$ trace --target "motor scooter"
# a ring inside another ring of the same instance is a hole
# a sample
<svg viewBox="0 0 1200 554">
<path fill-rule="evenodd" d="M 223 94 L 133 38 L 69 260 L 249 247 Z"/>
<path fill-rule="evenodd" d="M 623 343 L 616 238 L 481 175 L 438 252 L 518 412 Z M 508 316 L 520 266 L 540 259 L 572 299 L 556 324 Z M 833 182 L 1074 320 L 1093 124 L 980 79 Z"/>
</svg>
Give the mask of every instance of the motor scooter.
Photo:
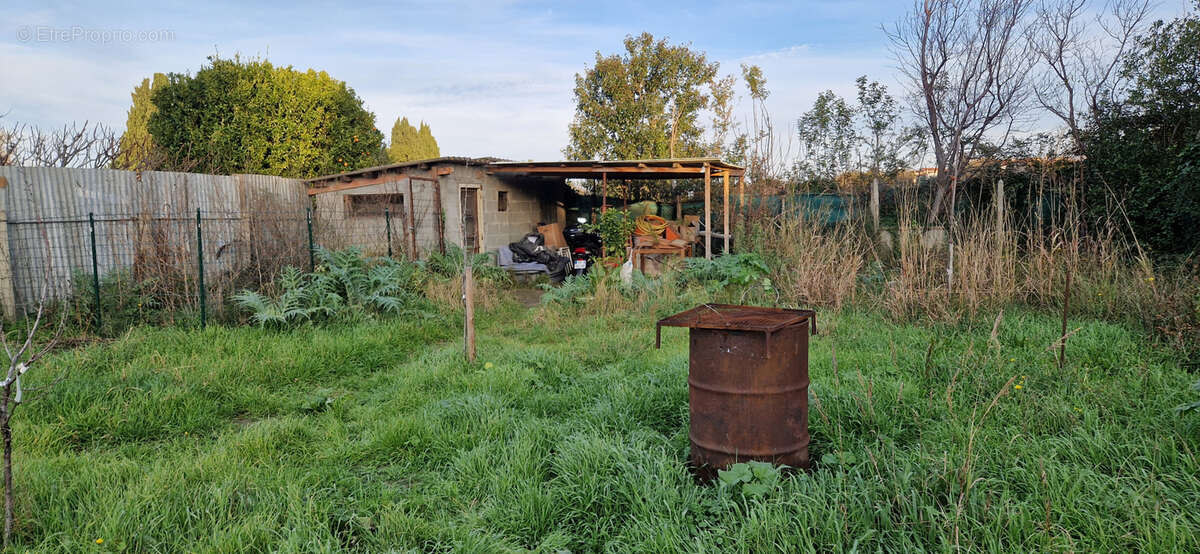
<svg viewBox="0 0 1200 554">
<path fill-rule="evenodd" d="M 564 230 L 564 237 L 571 252 L 572 264 L 572 275 L 584 275 L 601 255 L 601 242 L 600 237 L 586 228 L 587 218 L 579 217 L 574 224 Z"/>
</svg>

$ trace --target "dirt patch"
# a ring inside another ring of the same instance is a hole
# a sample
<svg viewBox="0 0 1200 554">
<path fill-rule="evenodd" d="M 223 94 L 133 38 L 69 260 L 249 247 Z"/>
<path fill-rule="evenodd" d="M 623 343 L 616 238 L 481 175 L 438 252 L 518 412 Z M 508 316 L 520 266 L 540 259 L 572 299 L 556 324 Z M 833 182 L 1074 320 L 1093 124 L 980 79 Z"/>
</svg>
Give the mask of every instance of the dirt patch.
<svg viewBox="0 0 1200 554">
<path fill-rule="evenodd" d="M 232 418 L 232 423 L 240 427 L 245 427 L 250 425 L 258 421 L 257 419 L 249 417 L 248 415 L 239 415 Z"/>
<path fill-rule="evenodd" d="M 513 298 L 519 302 L 524 306 L 528 308 L 534 307 L 540 304 L 542 296 L 545 291 L 540 289 L 528 288 L 517 288 L 509 291 Z"/>
<path fill-rule="evenodd" d="M 94 344 L 99 344 L 113 342 L 113 339 L 109 339 L 92 336 L 78 336 L 74 337 L 60 337 L 51 345 L 50 352 L 55 352 L 88 347 Z"/>
</svg>

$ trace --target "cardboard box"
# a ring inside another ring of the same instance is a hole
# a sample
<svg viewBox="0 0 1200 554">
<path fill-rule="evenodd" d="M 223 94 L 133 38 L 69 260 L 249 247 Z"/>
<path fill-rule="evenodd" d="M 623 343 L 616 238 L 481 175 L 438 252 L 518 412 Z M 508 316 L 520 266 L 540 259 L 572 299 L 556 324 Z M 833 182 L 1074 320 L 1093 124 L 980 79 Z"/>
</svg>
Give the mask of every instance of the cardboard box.
<svg viewBox="0 0 1200 554">
<path fill-rule="evenodd" d="M 554 251 L 560 248 L 566 248 L 567 244 L 563 234 L 561 225 L 557 223 L 553 223 L 537 227 L 537 231 L 542 234 L 545 240 L 545 247 L 550 250 Z"/>
</svg>

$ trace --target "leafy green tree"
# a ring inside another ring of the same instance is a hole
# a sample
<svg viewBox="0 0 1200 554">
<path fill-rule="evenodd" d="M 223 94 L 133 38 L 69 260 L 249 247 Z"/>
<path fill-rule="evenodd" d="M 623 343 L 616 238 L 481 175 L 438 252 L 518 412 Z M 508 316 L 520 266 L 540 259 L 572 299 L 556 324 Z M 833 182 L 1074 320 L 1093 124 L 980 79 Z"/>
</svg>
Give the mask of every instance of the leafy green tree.
<svg viewBox="0 0 1200 554">
<path fill-rule="evenodd" d="M 167 75 L 160 73 L 155 73 L 152 78 L 146 78 L 131 92 L 131 106 L 127 114 L 126 128 L 120 139 L 118 156 L 113 165 L 118 169 L 137 170 L 150 168 L 151 160 L 156 157 L 156 147 L 148 127 L 148 123 L 156 108 L 152 101 L 153 92 L 168 82 Z"/>
<path fill-rule="evenodd" d="M 848 103 L 830 89 L 819 94 L 812 109 L 805 113 L 797 122 L 798 135 L 803 154 L 796 167 L 798 179 L 820 187 L 836 187 L 837 178 L 849 170 L 858 136 L 854 124 L 854 111 Z"/>
<path fill-rule="evenodd" d="M 896 99 L 888 93 L 886 86 L 876 81 L 869 81 L 865 75 L 856 79 L 858 106 L 854 109 L 864 131 L 861 136 L 866 151 L 864 158 L 867 164 L 867 170 L 874 176 L 893 176 L 904 167 L 902 151 L 911 138 L 898 130 L 900 119 L 899 108 Z"/>
<path fill-rule="evenodd" d="M 222 174 L 254 173 L 293 177 L 311 177 L 380 164 L 382 135 L 375 127 L 375 117 L 350 87 L 322 71 L 297 71 L 290 66 L 277 67 L 264 60 L 223 59 L 210 56 L 209 63 L 194 75 L 170 73 L 167 84 L 156 89 L 151 97 L 156 110 L 150 117 L 148 127 L 155 141 L 177 165 L 188 159 L 197 160 L 196 170 Z"/>
<path fill-rule="evenodd" d="M 421 121 L 419 129 L 411 125 L 405 116 L 397 119 L 392 128 L 390 145 L 387 150 L 390 161 L 395 163 L 440 157 L 440 149 L 427 123 Z"/>
<path fill-rule="evenodd" d="M 697 156 L 712 151 L 712 144 L 705 141 L 705 129 L 699 118 L 703 111 L 712 107 L 715 94 L 717 102 L 732 97 L 727 90 L 731 83 L 717 79 L 719 63 L 708 61 L 704 53 L 693 50 L 685 45 L 671 45 L 664 39 L 656 40 L 649 32 L 625 38 L 625 52 L 621 55 L 603 56 L 597 51 L 594 65 L 581 75 L 577 73 L 575 90 L 576 114 L 569 128 L 570 142 L 563 154 L 572 159 L 628 159 Z M 718 127 L 722 126 L 721 113 L 716 113 Z"/>
<path fill-rule="evenodd" d="M 1084 153 L 1088 161 L 1090 184 L 1084 188 L 1092 215 L 1107 215 L 1109 193 L 1116 193 L 1136 236 L 1159 253 L 1184 255 L 1198 252 L 1200 241 L 1200 0 L 1196 0 L 1193 11 L 1173 21 L 1154 23 L 1125 64 L 1124 71 L 1133 85 L 1126 102 L 1105 104 L 1083 136 Z"/>
</svg>

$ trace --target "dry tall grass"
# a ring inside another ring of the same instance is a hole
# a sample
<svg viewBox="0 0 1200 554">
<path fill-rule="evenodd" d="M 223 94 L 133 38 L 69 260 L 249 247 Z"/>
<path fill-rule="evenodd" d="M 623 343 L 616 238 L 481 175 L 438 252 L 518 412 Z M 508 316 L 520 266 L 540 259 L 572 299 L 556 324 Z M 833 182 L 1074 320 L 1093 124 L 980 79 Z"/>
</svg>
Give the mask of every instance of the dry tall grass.
<svg viewBox="0 0 1200 554">
<path fill-rule="evenodd" d="M 1068 272 L 1071 276 L 1070 313 L 1140 322 L 1177 345 L 1194 350 L 1200 342 L 1200 279 L 1195 268 L 1158 268 L 1135 241 L 1125 239 L 1117 224 L 1104 225 L 1085 232 L 1077 208 L 1069 201 L 1058 220 L 1034 220 L 1030 214 L 1011 214 L 993 207 L 965 218 L 948 233 L 940 227 L 924 227 L 916 223 L 919 206 L 909 198 L 900 205 L 898 228 L 877 233 L 869 231 L 861 222 L 850 221 L 824 226 L 817 223 L 821 218 L 797 216 L 769 218 L 743 233 L 743 240 L 767 259 L 783 304 L 837 306 L 862 298 L 899 319 L 955 320 L 990 314 L 1010 304 L 1021 304 L 1058 310 L 1063 306 Z"/>
<path fill-rule="evenodd" d="M 858 278 L 870 257 L 871 249 L 867 237 L 853 225 L 822 226 L 820 217 L 799 216 L 781 216 L 764 220 L 754 228 L 750 241 L 763 255 L 771 269 L 770 279 L 784 300 L 789 304 L 839 307 L 855 298 Z"/>
<path fill-rule="evenodd" d="M 463 309 L 463 291 L 461 278 L 449 278 L 435 277 L 426 281 L 423 292 L 426 298 L 444 309 L 452 311 Z M 477 310 L 488 310 L 493 309 L 503 303 L 506 297 L 504 290 L 504 285 L 489 279 L 477 278 L 474 281 L 474 292 L 475 306 Z"/>
</svg>

